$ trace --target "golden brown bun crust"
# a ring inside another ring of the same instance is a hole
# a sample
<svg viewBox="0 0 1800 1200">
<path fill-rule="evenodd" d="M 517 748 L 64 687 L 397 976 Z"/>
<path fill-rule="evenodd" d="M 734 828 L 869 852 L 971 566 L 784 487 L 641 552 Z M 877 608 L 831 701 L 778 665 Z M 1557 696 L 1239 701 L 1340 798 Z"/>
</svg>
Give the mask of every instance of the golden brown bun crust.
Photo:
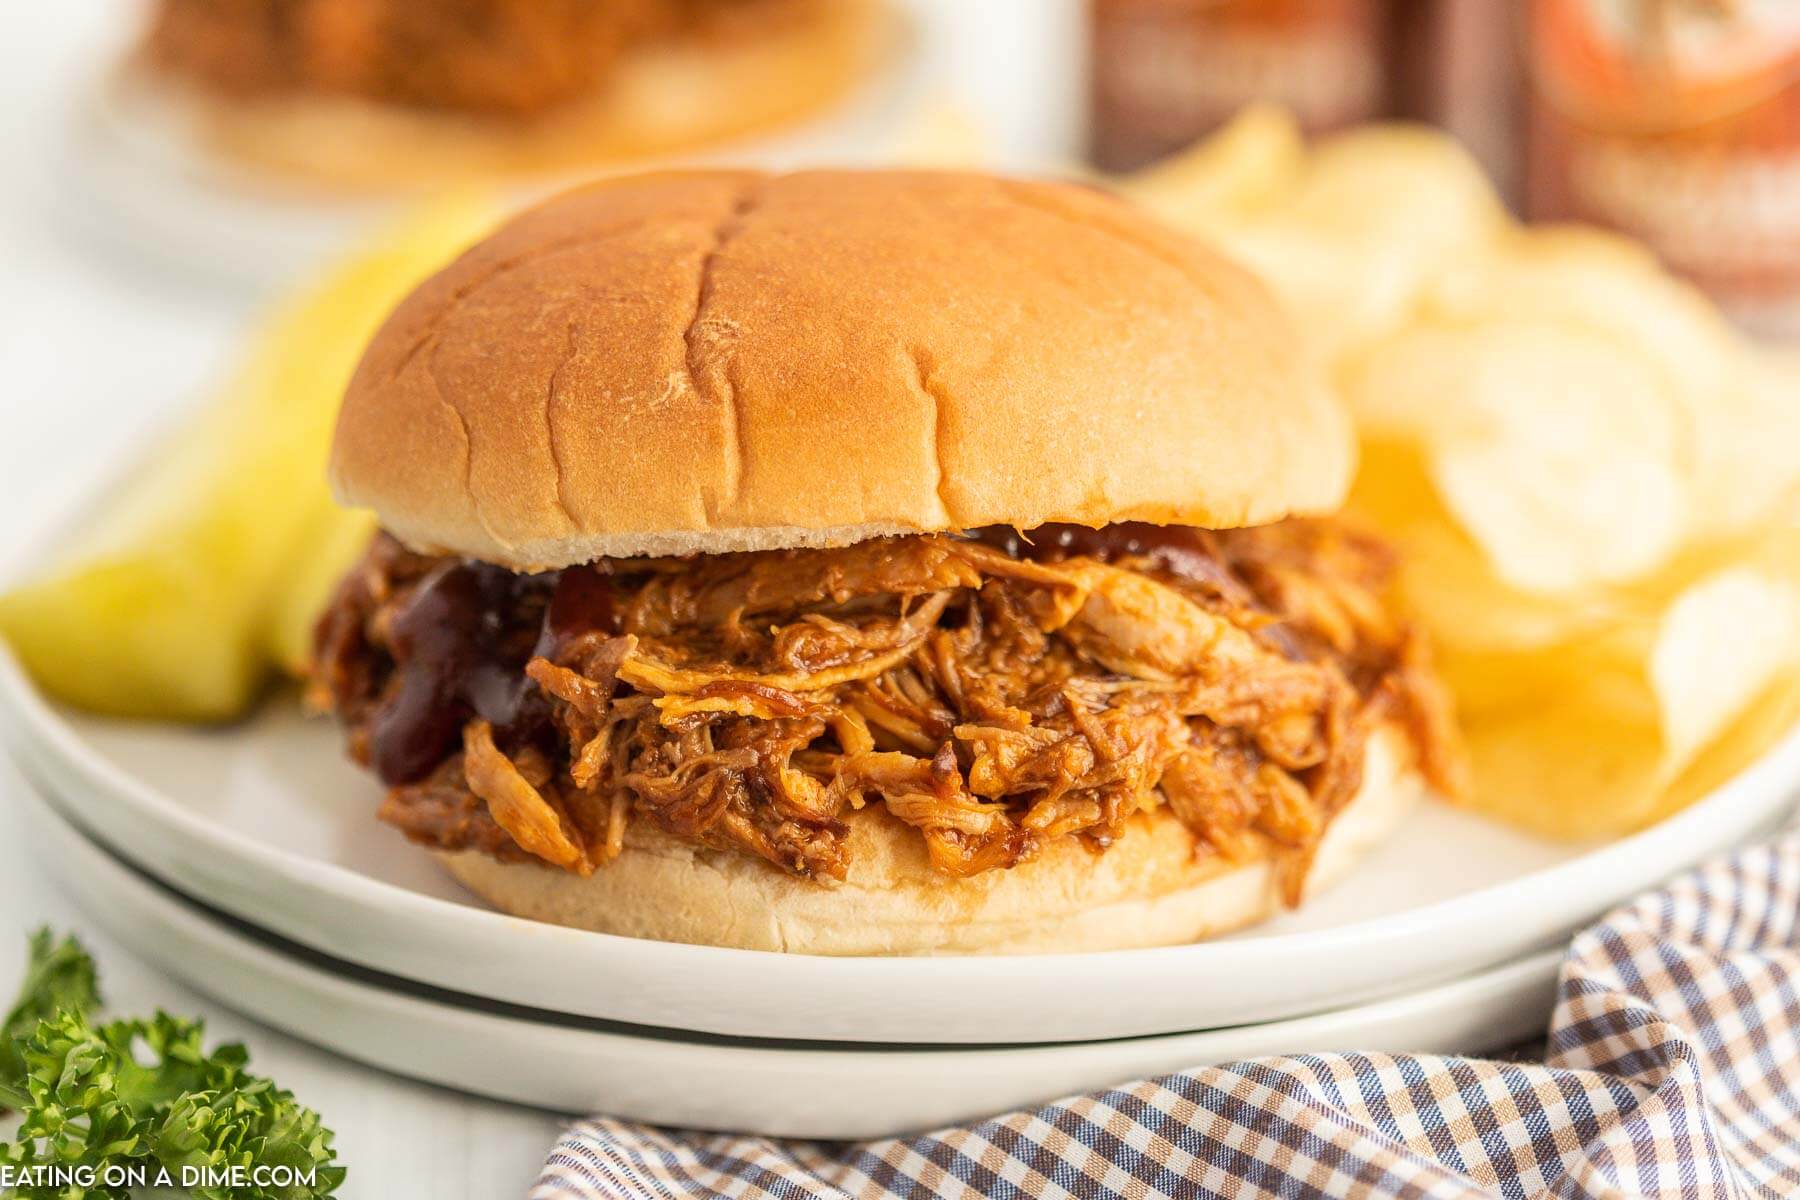
<svg viewBox="0 0 1800 1200">
<path fill-rule="evenodd" d="M 386 527 L 421 550 L 462 553 L 522 570 L 611 556 L 851 543 L 876 534 L 1064 521 L 1093 525 L 1127 519 L 1229 528 L 1337 506 L 1354 464 L 1348 420 L 1305 365 L 1286 321 L 1262 286 L 1235 266 L 1113 197 L 1082 186 L 933 172 L 816 172 L 777 176 L 717 171 L 649 174 L 576 189 L 518 216 L 415 291 L 374 338 L 348 390 L 333 451 L 332 478 L 343 501 L 374 508 Z"/>
<path fill-rule="evenodd" d="M 330 193 L 403 191 L 505 177 L 530 177 L 627 164 L 781 130 L 819 114 L 908 48 L 904 25 L 881 0 L 813 0 L 784 6 L 784 16 L 727 38 L 664 40 L 630 48 L 595 93 L 524 121 L 316 94 L 220 97 L 169 75 L 143 54 L 133 57 L 116 82 L 126 105 L 146 105 L 176 118 L 226 163 Z"/>
<path fill-rule="evenodd" d="M 498 908 L 526 918 L 625 936 L 752 949 L 835 955 L 878 954 L 1077 952 L 1191 942 L 1260 921 L 1282 910 L 1281 886 L 1267 856 L 1236 868 L 1196 852 L 1196 837 L 1164 808 L 1134 818 L 1123 837 L 1098 856 L 1071 839 L 1058 840 L 1031 862 L 957 881 L 930 869 L 918 833 L 872 806 L 851 817 L 851 867 L 846 884 L 828 885 L 803 880 L 741 853 L 713 852 L 635 826 L 620 857 L 586 879 L 544 866 L 499 863 L 476 852 L 438 855 L 455 877 Z M 1362 789 L 1331 823 L 1306 880 L 1307 895 L 1332 883 L 1399 822 L 1425 790 L 1404 736 L 1391 726 L 1370 739 Z"/>
</svg>

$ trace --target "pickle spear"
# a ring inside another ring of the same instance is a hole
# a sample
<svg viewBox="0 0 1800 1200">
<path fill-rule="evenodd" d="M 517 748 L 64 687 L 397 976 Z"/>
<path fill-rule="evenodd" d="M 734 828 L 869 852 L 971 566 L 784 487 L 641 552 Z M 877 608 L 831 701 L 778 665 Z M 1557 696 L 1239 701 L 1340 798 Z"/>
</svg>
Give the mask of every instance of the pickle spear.
<svg viewBox="0 0 1800 1200">
<path fill-rule="evenodd" d="M 296 672 L 303 666 L 311 621 L 339 573 L 354 559 L 373 524 L 368 515 L 335 506 L 324 479 L 328 445 L 341 394 L 368 338 L 403 294 L 478 236 L 496 215 L 492 204 L 466 197 L 434 203 L 408 218 L 274 314 L 224 388 L 90 512 L 45 574 L 0 597 L 0 631 L 40 686 L 60 701 L 108 715 L 191 721 L 224 721 L 243 714 L 278 670 Z"/>
</svg>

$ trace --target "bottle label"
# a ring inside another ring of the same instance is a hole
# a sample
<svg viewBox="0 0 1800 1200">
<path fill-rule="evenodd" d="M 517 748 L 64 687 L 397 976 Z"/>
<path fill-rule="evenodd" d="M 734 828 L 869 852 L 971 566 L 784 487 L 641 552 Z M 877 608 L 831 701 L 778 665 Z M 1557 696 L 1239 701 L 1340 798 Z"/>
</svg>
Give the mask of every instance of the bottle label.
<svg viewBox="0 0 1800 1200">
<path fill-rule="evenodd" d="M 1261 99 L 1288 107 L 1309 132 L 1333 128 L 1378 116 L 1384 100 L 1382 5 L 1376 0 L 1093 0 L 1093 112 L 1096 161 L 1112 170 L 1134 167 L 1185 146 L 1220 125 L 1244 105 Z"/>
</svg>

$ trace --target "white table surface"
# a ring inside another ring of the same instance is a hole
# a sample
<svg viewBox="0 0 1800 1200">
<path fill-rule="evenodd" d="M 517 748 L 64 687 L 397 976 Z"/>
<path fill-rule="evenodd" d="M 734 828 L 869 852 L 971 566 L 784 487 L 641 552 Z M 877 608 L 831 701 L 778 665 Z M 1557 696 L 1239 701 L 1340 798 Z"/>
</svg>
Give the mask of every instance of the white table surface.
<svg viewBox="0 0 1800 1200">
<path fill-rule="evenodd" d="M 64 191 L 59 167 L 71 110 L 84 84 L 130 31 L 131 6 L 116 0 L 60 0 L 8 6 L 9 34 L 0 43 L 0 388 L 0 574 L 104 479 L 115 463 L 174 417 L 228 367 L 235 341 L 257 313 L 254 301 L 155 276 L 96 247 L 91 214 Z M 346 1197 L 486 1199 L 523 1194 L 557 1133 L 559 1118 L 412 1083 L 354 1064 L 234 1013 L 155 972 L 93 927 L 40 871 L 7 800 L 24 785 L 10 766 L 0 761 L 0 992 L 9 996 L 20 973 L 26 932 L 43 923 L 80 933 L 97 956 L 111 1012 L 134 1013 L 155 1008 L 205 1016 L 212 1036 L 246 1040 L 256 1067 L 323 1112 L 350 1172 Z M 1000 0 L 973 6 L 954 0 L 918 0 L 946 94 L 956 96 L 986 129 L 1000 161 L 1044 161 L 1064 146 L 1079 89 L 1067 71 L 1073 0 Z"/>
</svg>

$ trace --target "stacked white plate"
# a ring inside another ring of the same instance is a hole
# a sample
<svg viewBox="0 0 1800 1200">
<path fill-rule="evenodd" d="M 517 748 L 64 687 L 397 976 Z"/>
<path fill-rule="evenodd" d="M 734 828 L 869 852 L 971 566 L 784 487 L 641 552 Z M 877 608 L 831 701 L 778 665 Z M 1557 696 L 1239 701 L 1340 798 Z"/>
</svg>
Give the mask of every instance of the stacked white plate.
<svg viewBox="0 0 1800 1200">
<path fill-rule="evenodd" d="M 1483 1052 L 1543 1029 L 1562 943 L 1583 922 L 1690 863 L 1772 827 L 1787 811 L 1800 770 L 1800 734 L 1698 805 L 1639 835 L 1595 847 L 1544 844 L 1443 806 L 1430 807 L 1343 883 L 1299 911 L 1237 936 L 1192 946 L 1092 954 L 904 959 L 807 957 L 655 943 L 528 923 L 485 909 L 373 817 L 378 786 L 343 759 L 335 729 L 279 697 L 248 723 L 217 731 L 77 717 L 44 701 L 9 656 L 0 652 L 0 732 L 40 796 L 30 803 L 42 853 L 94 919 L 185 983 L 311 1041 L 403 1074 L 533 1105 L 692 1126 L 818 1137 L 870 1136 L 962 1120 L 1148 1074 L 1256 1055 L 1335 1049 Z"/>
</svg>

